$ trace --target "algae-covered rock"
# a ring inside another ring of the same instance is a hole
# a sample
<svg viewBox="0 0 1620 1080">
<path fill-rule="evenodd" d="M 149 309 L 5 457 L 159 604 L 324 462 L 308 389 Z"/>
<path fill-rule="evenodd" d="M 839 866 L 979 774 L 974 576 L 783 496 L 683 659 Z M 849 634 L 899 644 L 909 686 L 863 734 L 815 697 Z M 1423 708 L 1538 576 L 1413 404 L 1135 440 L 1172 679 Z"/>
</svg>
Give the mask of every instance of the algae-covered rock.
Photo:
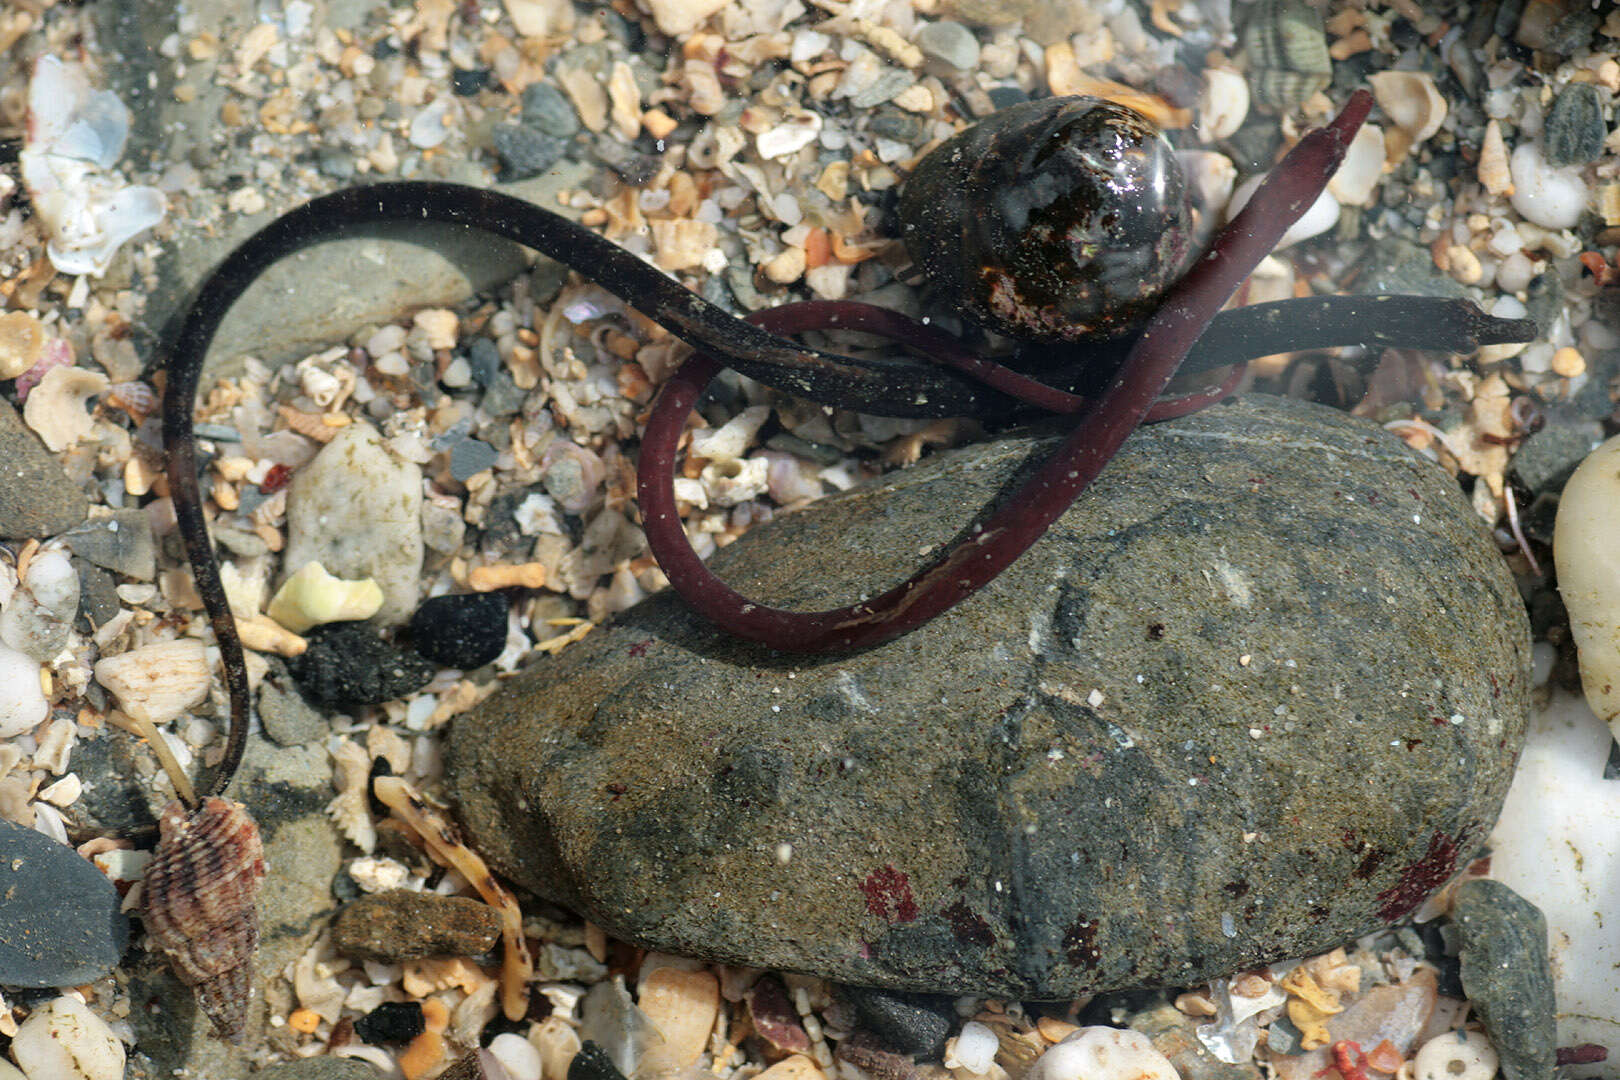
<svg viewBox="0 0 1620 1080">
<path fill-rule="evenodd" d="M 514 881 L 584 913 L 611 934 L 654 948 L 901 989 L 1057 997 L 1138 985 L 1186 983 L 1327 947 L 1407 914 L 1478 849 L 1498 810 L 1526 728 L 1529 636 L 1520 600 L 1498 554 L 1449 476 L 1374 427 L 1318 407 L 1254 397 L 1137 432 L 1098 482 L 1033 549 L 983 592 L 909 636 L 855 656 L 800 657 L 769 653 L 720 635 L 666 593 L 527 672 L 454 726 L 447 779 L 475 845 Z M 951 536 L 1049 443 L 1014 436 L 954 451 L 761 526 L 715 558 L 716 569 L 751 597 L 793 608 L 824 608 L 882 590 Z"/>
</svg>

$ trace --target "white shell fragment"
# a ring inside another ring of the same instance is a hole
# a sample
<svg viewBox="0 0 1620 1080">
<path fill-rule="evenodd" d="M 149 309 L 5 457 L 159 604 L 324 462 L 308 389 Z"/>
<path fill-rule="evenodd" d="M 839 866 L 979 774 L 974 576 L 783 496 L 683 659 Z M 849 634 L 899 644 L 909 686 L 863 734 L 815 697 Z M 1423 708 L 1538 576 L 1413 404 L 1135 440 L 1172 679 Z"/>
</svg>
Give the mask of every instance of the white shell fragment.
<svg viewBox="0 0 1620 1080">
<path fill-rule="evenodd" d="M 1368 76 L 1378 104 L 1396 125 L 1411 136 L 1414 144 L 1420 144 L 1438 132 L 1447 115 L 1448 107 L 1446 100 L 1435 85 L 1431 76 L 1421 72 L 1385 71 Z"/>
<path fill-rule="evenodd" d="M 1276 246 L 1278 250 L 1328 231 L 1336 225 L 1340 214 L 1340 205 L 1330 189 L 1325 189 L 1311 206 L 1283 235 Z M 1227 209 L 1227 220 L 1231 219 L 1241 210 L 1266 177 L 1262 174 L 1254 176 L 1240 184 L 1234 192 Z"/>
<path fill-rule="evenodd" d="M 715 976 L 706 971 L 686 971 L 671 967 L 659 967 L 644 978 L 640 992 L 639 1007 L 663 1037 L 663 1041 L 647 1048 L 639 1070 L 640 1075 L 654 1076 L 687 1068 L 696 1064 L 707 1046 L 719 1010 L 719 987 Z"/>
<path fill-rule="evenodd" d="M 9 739 L 35 728 L 49 714 L 49 706 L 40 682 L 41 663 L 26 655 L 0 643 L 0 739 Z"/>
<path fill-rule="evenodd" d="M 1351 142 L 1343 162 L 1330 180 L 1328 189 L 1341 205 L 1364 206 L 1369 204 L 1382 178 L 1386 155 L 1385 139 L 1382 128 L 1373 124 L 1364 124 Z"/>
<path fill-rule="evenodd" d="M 1588 187 L 1575 166 L 1557 168 L 1547 163 L 1539 146 L 1533 143 L 1524 143 L 1515 148 L 1509 161 L 1512 186 L 1511 202 L 1515 210 L 1528 221 L 1547 229 L 1566 229 L 1574 225 L 1587 204 Z"/>
<path fill-rule="evenodd" d="M 1419 1050 L 1412 1062 L 1414 1080 L 1490 1080 L 1496 1073 L 1498 1065 L 1498 1054 L 1484 1035 L 1477 1032 L 1449 1032 L 1432 1039 Z"/>
<path fill-rule="evenodd" d="M 124 1074 L 125 1054 L 123 1046 L 105 1022 L 77 997 L 64 994 L 33 1013 L 23 1022 L 12 1041 L 11 1053 L 28 1080 L 121 1080 Z"/>
<path fill-rule="evenodd" d="M 1147 1037 L 1139 1032 L 1100 1026 L 1080 1029 L 1047 1050 L 1026 1073 L 1026 1080 L 1180 1080 L 1179 1074 L 1169 1060 L 1155 1048 Z"/>
<path fill-rule="evenodd" d="M 89 434 L 94 427 L 94 419 L 85 409 L 90 397 L 106 392 L 110 387 L 110 381 L 104 373 L 73 366 L 52 367 L 30 392 L 23 406 L 24 420 L 39 436 L 49 450 L 57 452 L 67 449 Z"/>
<path fill-rule="evenodd" d="M 286 629 L 301 635 L 316 626 L 331 622 L 366 620 L 377 614 L 385 600 L 382 590 L 374 579 L 345 580 L 332 575 L 318 560 L 306 564 L 284 582 L 268 605 L 267 614 Z"/>
<path fill-rule="evenodd" d="M 94 668 L 95 679 L 118 700 L 120 708 L 131 716 L 158 724 L 174 719 L 206 698 L 212 680 L 205 647 L 196 639 L 178 639 L 143 646 L 97 662 Z"/>
<path fill-rule="evenodd" d="M 963 1069 L 974 1075 L 983 1075 L 989 1072 L 999 1048 L 999 1042 L 992 1028 L 978 1021 L 968 1021 L 957 1036 L 947 1040 L 944 1061 L 945 1067 L 951 1069 Z"/>
<path fill-rule="evenodd" d="M 93 91 L 84 66 L 44 55 L 36 64 L 29 88 L 27 134 L 20 157 L 21 172 L 35 209 L 51 236 L 48 252 L 55 269 L 68 274 L 104 275 L 120 245 L 162 221 L 166 210 L 166 199 L 156 187 L 129 185 L 111 170 L 123 152 L 130 119 L 128 110 L 110 90 Z"/>
<path fill-rule="evenodd" d="M 1206 141 L 1216 141 L 1231 136 L 1242 126 L 1250 106 L 1250 95 L 1247 82 L 1241 74 L 1226 69 L 1210 68 L 1203 73 L 1203 90 L 1198 101 L 1197 111 L 1199 137 Z"/>
<path fill-rule="evenodd" d="M 1620 435 L 1602 444 L 1583 461 L 1565 486 L 1556 519 L 1554 544 L 1560 592 L 1570 617 L 1586 699 L 1592 710 L 1620 735 L 1620 546 L 1615 539 L 1620 536 Z"/>
</svg>

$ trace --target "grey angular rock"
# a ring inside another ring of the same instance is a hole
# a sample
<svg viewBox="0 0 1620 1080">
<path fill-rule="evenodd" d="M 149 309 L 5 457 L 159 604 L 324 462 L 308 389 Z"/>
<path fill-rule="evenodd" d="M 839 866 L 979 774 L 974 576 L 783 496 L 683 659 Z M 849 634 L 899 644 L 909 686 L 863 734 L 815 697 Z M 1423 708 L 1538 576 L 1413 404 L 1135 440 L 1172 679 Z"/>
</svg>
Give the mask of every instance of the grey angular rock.
<svg viewBox="0 0 1620 1080">
<path fill-rule="evenodd" d="M 108 879 L 76 851 L 31 829 L 0 819 L 0 933 L 0 986 L 38 988 L 79 985 L 99 978 L 116 965 L 128 941 L 128 918 L 120 912 L 121 897 Z"/>
<path fill-rule="evenodd" d="M 1461 981 L 1498 1054 L 1505 1080 L 1551 1080 L 1555 1073 L 1557 1036 L 1554 985 L 1549 959 L 1547 922 L 1541 911 L 1501 882 L 1483 879 L 1465 882 L 1457 888 L 1453 918 L 1460 932 Z"/>
<path fill-rule="evenodd" d="M 0 400 L 0 539 L 44 539 L 71 528 L 84 520 L 88 511 L 88 500 L 79 486 L 71 482 L 58 462 L 7 401 Z"/>
<path fill-rule="evenodd" d="M 448 783 L 476 847 L 517 883 L 583 912 L 616 937 L 663 950 L 901 989 L 1051 998 L 1138 985 L 1191 983 L 1274 959 L 1312 954 L 1407 914 L 1479 848 L 1500 807 L 1527 721 L 1527 622 L 1510 574 L 1450 477 L 1372 426 L 1319 407 L 1253 397 L 1137 432 L 1093 488 L 1005 575 L 950 613 L 903 638 L 855 656 L 801 657 L 769 653 L 725 638 L 666 593 L 554 658 L 541 662 L 454 725 L 448 745 Z M 1009 438 L 952 452 L 762 526 L 716 557 L 716 568 L 745 594 L 792 609 L 821 609 L 900 579 L 1049 443 Z"/>
<path fill-rule="evenodd" d="M 292 746 L 313 743 L 331 734 L 331 725 L 324 714 L 304 700 L 284 662 L 273 658 L 261 683 L 258 696 L 258 711 L 264 732 L 270 740 L 281 746 Z"/>
<path fill-rule="evenodd" d="M 156 545 L 149 516 L 140 507 L 114 511 L 111 515 L 90 520 L 66 533 L 62 538 L 75 555 L 105 569 L 142 581 L 152 582 L 156 576 Z"/>
</svg>

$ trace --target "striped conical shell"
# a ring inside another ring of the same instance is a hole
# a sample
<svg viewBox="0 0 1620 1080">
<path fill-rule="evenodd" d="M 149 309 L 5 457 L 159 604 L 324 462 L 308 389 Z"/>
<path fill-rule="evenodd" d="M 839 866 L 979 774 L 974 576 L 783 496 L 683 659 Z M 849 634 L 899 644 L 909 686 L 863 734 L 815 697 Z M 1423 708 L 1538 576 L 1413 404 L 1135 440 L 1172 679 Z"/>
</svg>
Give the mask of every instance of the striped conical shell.
<svg viewBox="0 0 1620 1080">
<path fill-rule="evenodd" d="M 244 1033 L 252 983 L 252 960 L 258 944 L 257 894 L 265 871 L 259 829 L 242 804 L 212 796 L 189 813 L 178 801 L 165 808 L 159 822 L 160 839 L 144 875 L 145 924 L 152 943 L 165 953 L 179 979 L 194 988 L 199 1005 L 221 1038 L 238 1041 Z"/>
</svg>

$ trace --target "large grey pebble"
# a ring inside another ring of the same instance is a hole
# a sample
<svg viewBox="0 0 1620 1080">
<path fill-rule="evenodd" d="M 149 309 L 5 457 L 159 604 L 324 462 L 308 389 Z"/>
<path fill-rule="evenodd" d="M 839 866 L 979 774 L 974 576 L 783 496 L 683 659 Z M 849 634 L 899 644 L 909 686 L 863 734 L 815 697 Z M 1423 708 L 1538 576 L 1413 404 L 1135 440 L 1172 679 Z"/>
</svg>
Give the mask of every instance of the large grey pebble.
<svg viewBox="0 0 1620 1080">
<path fill-rule="evenodd" d="M 1465 991 L 1498 1053 L 1505 1080 L 1551 1080 L 1555 1072 L 1557 1039 L 1554 985 L 1549 959 L 1547 922 L 1541 911 L 1501 882 L 1483 879 L 1466 882 L 1457 888 L 1453 918 L 1460 932 L 1461 981 Z"/>
<path fill-rule="evenodd" d="M 140 581 L 154 581 L 156 576 L 156 544 L 149 517 L 144 509 L 131 508 L 115 511 L 109 516 L 90 520 L 66 533 L 63 538 L 69 548 L 78 556 L 98 566 Z"/>
<path fill-rule="evenodd" d="M 902 989 L 1052 998 L 1145 984 L 1182 984 L 1329 947 L 1407 914 L 1477 851 L 1500 807 L 1527 721 L 1529 641 L 1524 609 L 1500 557 L 1451 478 L 1373 426 L 1318 407 L 1253 397 L 1138 432 L 1089 493 L 1003 577 L 945 616 L 881 648 L 836 658 L 773 655 L 721 636 L 666 593 L 530 670 L 453 726 L 447 776 L 475 846 L 519 884 L 585 913 L 614 936 L 655 948 Z M 1036 443 L 1014 437 L 945 454 L 757 529 L 716 557 L 717 570 L 747 595 L 794 609 L 825 608 L 897 581 L 1030 461 Z"/>
<path fill-rule="evenodd" d="M 58 462 L 8 402 L 0 399 L 0 539 L 44 539 L 71 528 L 84 520 L 88 511 L 88 500 L 81 488 L 69 480 Z"/>
<path fill-rule="evenodd" d="M 975 68 L 979 62 L 980 48 L 978 40 L 968 28 L 959 23 L 946 20 L 925 23 L 917 32 L 916 43 L 925 55 L 942 60 L 960 70 L 966 71 Z"/>
<path fill-rule="evenodd" d="M 0 957 L 0 986 L 38 988 L 79 985 L 98 979 L 116 965 L 128 941 L 128 918 L 120 912 L 121 898 L 109 879 L 74 850 L 31 829 L 0 819 Z"/>
<path fill-rule="evenodd" d="M 296 473 L 289 488 L 287 513 L 288 537 L 283 566 L 287 577 L 311 561 L 320 561 L 331 574 L 344 579 L 374 578 L 384 593 L 384 602 L 374 621 L 386 627 L 403 622 L 416 607 L 424 551 L 421 528 L 422 478 L 420 466 L 394 456 L 375 429 L 360 421 L 341 430 L 310 462 Z"/>
</svg>

